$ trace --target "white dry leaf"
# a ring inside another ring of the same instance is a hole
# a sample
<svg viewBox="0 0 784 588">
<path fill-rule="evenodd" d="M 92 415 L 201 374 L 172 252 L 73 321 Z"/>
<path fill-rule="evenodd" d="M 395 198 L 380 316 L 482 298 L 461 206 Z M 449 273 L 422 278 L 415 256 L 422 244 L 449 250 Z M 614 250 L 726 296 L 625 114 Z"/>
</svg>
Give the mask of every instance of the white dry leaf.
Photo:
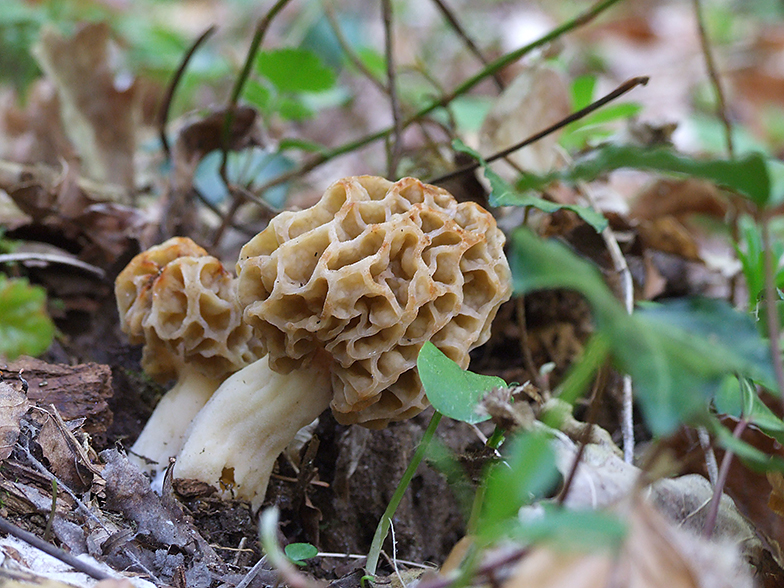
<svg viewBox="0 0 784 588">
<path fill-rule="evenodd" d="M 486 117 L 480 131 L 480 152 L 487 157 L 520 142 L 552 125 L 570 114 L 570 99 L 566 82 L 558 71 L 544 64 L 532 64 L 516 77 L 499 97 Z M 524 148 L 513 152 L 508 158 L 523 170 L 535 173 L 544 173 L 551 170 L 557 159 L 556 147 L 560 132 L 555 132 Z M 499 163 L 492 166 L 501 174 L 511 169 L 509 165 Z"/>
<path fill-rule="evenodd" d="M 617 553 L 609 550 L 584 553 L 557 549 L 547 546 L 534 548 L 517 566 L 512 576 L 501 588 L 752 588 L 753 583 L 748 565 L 743 560 L 736 545 L 726 541 L 711 541 L 677 526 L 665 518 L 639 495 L 625 501 L 615 509 L 629 525 L 629 532 Z"/>
<path fill-rule="evenodd" d="M 0 381 L 0 461 L 7 459 L 11 453 L 18 437 L 20 430 L 20 419 L 27 411 L 30 406 L 26 394 L 7 383 Z"/>
<path fill-rule="evenodd" d="M 623 461 L 610 446 L 587 444 L 583 452 L 581 462 L 576 471 L 564 502 L 565 507 L 577 510 L 608 508 L 623 502 L 634 492 L 641 475 L 640 469 Z M 701 476 L 694 474 L 661 479 L 644 488 L 643 494 L 671 523 L 697 534 L 702 533 L 713 491 L 709 482 Z M 728 542 L 738 547 L 746 559 L 753 562 L 760 562 L 763 555 L 764 548 L 753 527 L 739 512 L 733 500 L 723 493 L 717 515 L 714 537 Z M 578 451 L 578 445 L 560 431 L 555 431 L 553 444 L 556 454 L 556 466 L 564 477 L 569 474 Z"/>
</svg>

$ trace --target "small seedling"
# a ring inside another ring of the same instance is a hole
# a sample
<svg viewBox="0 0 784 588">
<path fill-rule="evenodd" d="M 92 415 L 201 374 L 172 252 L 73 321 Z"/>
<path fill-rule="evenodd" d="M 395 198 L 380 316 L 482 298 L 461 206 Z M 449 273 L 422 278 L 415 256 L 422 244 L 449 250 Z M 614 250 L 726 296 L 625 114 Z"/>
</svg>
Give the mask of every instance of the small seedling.
<svg viewBox="0 0 784 588">
<path fill-rule="evenodd" d="M 303 568 L 306 565 L 305 560 L 318 556 L 318 550 L 313 544 L 299 542 L 297 543 L 290 543 L 284 547 L 284 552 L 291 562 Z"/>
</svg>

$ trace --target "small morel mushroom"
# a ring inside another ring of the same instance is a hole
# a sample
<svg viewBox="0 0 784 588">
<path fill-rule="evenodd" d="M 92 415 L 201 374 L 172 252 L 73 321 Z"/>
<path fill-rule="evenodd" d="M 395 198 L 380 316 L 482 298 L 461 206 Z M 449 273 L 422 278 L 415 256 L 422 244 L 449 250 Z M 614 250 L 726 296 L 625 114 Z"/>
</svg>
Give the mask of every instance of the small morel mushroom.
<svg viewBox="0 0 784 588">
<path fill-rule="evenodd" d="M 155 471 L 168 466 L 168 459 L 179 452 L 188 425 L 226 376 L 258 359 L 261 350 L 251 328 L 242 322 L 242 311 L 236 297 L 236 280 L 218 260 L 188 238 L 173 238 L 136 256 L 116 279 L 115 290 L 122 327 L 132 344 L 144 343 L 142 365 L 146 373 L 161 383 L 177 378 L 176 384 L 162 397 L 131 450 L 133 454 L 144 458 L 143 469 Z"/>
<path fill-rule="evenodd" d="M 267 356 L 228 378 L 194 420 L 175 466 L 175 476 L 231 486 L 235 496 L 250 500 L 255 508 L 261 504 L 275 460 L 301 427 L 309 423 L 330 405 L 338 422 L 376 428 L 417 414 L 429 405 L 416 371 L 417 352 L 429 340 L 463 368 L 468 366 L 470 350 L 489 339 L 491 322 L 500 306 L 511 295 L 510 272 L 503 250 L 504 237 L 491 214 L 474 203 L 459 203 L 446 191 L 408 177 L 394 183 L 377 176 L 348 177 L 331 185 L 317 204 L 307 210 L 280 213 L 266 228 L 243 247 L 238 264 L 238 295 L 246 322 L 254 327 Z"/>
</svg>

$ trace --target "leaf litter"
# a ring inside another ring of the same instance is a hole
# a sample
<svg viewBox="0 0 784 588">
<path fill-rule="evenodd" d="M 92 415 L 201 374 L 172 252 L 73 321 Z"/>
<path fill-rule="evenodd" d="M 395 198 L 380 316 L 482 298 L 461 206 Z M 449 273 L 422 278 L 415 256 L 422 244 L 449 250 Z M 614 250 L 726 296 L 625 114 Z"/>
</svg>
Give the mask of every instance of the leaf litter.
<svg viewBox="0 0 784 588">
<path fill-rule="evenodd" d="M 132 255 L 166 235 L 185 232 L 212 246 L 229 260 L 241 241 L 243 226 L 261 226 L 270 216 L 234 187 L 234 205 L 209 208 L 191 188 L 202 157 L 224 143 L 236 150 L 261 145 L 259 129 L 272 145 L 288 132 L 332 148 L 335 125 L 304 120 L 291 127 L 281 113 L 240 111 L 236 128 L 223 137 L 221 110 L 198 114 L 177 133 L 171 172 L 144 153 L 143 139 L 152 127 L 140 98 L 144 75 L 125 87 L 120 84 L 128 72 L 117 65 L 117 33 L 104 23 L 79 25 L 71 36 L 43 28 L 35 54 L 45 75 L 30 88 L 25 107 L 4 101 L 0 217 L 6 236 L 21 243 L 5 269 L 45 285 L 60 332 L 43 361 L 25 357 L 4 364 L 0 386 L 0 516 L 57 545 L 117 579 L 96 581 L 10 536 L 2 540 L 0 574 L 11 586 L 43 581 L 49 585 L 160 586 L 274 585 L 276 576 L 270 568 L 248 575 L 261 556 L 257 518 L 246 503 L 220 500 L 208 485 L 165 478 L 159 495 L 124 455 L 161 391 L 139 374 L 140 350 L 126 344 L 116 323 L 111 282 Z M 721 500 L 716 540 L 698 537 L 711 489 L 704 478 L 691 476 L 684 464 L 674 476 L 641 486 L 642 471 L 618 458 L 619 397 L 609 375 L 610 398 L 594 417 L 589 444 L 578 450 L 589 408 L 578 403 L 575 418 L 561 424 L 556 462 L 565 481 L 578 453 L 582 460 L 564 500 L 572 508 L 605 506 L 629 527 L 618 550 L 587 555 L 547 545 L 534 547 L 504 565 L 488 566 L 504 586 L 752 586 L 744 556 L 767 586 L 781 579 L 779 544 L 784 539 L 759 505 L 780 513 L 781 477 L 730 478 L 730 495 L 751 479 L 752 491 Z M 280 509 L 279 540 L 314 543 L 322 551 L 303 568 L 310 576 L 347 588 L 361 585 L 361 562 L 335 554 L 363 554 L 428 419 L 422 416 L 380 432 L 342 426 L 324 414 L 296 454 L 280 457 L 266 500 Z M 632 178 L 633 189 L 614 173 L 601 200 L 616 236 L 635 276 L 640 299 L 727 289 L 729 254 L 716 248 L 701 218 L 723 219 L 727 205 L 713 185 L 690 179 Z M 583 350 L 594 327 L 585 299 L 568 290 L 527 293 L 523 304 L 502 308 L 492 341 L 474 353 L 472 370 L 514 381 L 543 381 L 553 390 Z M 396 515 L 386 554 L 412 563 L 443 562 L 465 533 L 467 513 L 455 483 L 435 459 L 421 468 Z M 628 16 L 586 31 L 609 33 L 605 40 L 584 38 L 572 46 L 605 51 L 610 72 L 651 73 L 628 61 L 641 53 L 669 62 L 678 27 L 659 26 L 676 18 L 682 7 L 629 8 Z M 568 113 L 561 87 L 552 97 L 537 83 L 537 93 L 505 115 L 497 100 L 478 143 L 486 154 L 536 132 L 545 114 L 557 119 Z M 463 484 L 471 489 L 494 456 L 483 447 L 493 424 L 442 423 L 439 438 L 455 457 Z M 572 211 L 558 210 L 549 215 L 533 213 L 544 232 L 568 242 L 612 278 L 605 247 Z M 290 200 L 304 206 L 338 173 L 384 169 L 380 149 L 324 165 Z M 501 396 L 487 412 L 507 423 L 530 423 L 548 402 L 529 397 L 510 404 Z M 559 155 L 554 143 L 542 142 L 515 164 L 532 172 L 548 173 Z M 344 128 L 356 129 L 359 120 L 384 120 L 388 112 L 362 90 L 357 103 L 369 105 L 358 118 L 336 109 L 326 116 L 345 117 Z M 437 154 L 431 161 L 410 161 L 434 173 L 449 164 L 451 136 L 434 151 L 412 146 L 410 155 Z M 669 114 L 683 112 L 690 76 L 676 77 L 670 60 L 668 99 L 679 101 Z M 582 201 L 579 188 L 562 183 L 543 192 L 544 199 L 571 206 Z M 512 95 L 520 79 L 540 79 L 539 66 L 525 63 L 503 70 Z M 430 569 L 416 580 L 405 572 L 390 575 L 390 581 L 436 586 L 445 580 Z M 763 113 L 758 94 L 744 92 L 739 99 L 755 104 L 748 126 L 757 128 Z M 465 79 L 466 57 L 451 46 L 453 78 Z M 670 138 L 668 124 L 650 126 L 649 145 Z M 675 452 L 683 464 L 695 463 L 693 439 Z M 534 374 L 519 353 L 524 336 L 535 366 L 550 366 Z M 747 69 L 732 77 L 759 83 L 760 73 Z M 198 21 L 191 8 L 174 3 L 183 16 Z M 419 39 L 423 51 L 435 51 L 435 40 Z M 515 210 L 497 212 L 512 227 Z M 418 141 L 433 142 L 424 125 Z M 640 100 L 650 104 L 652 94 L 641 91 Z M 528 114 L 512 125 L 513 112 Z M 483 563 L 494 564 L 492 549 Z M 469 17 L 477 7 L 462 6 Z M 273 42 L 286 42 L 278 31 Z M 634 48 L 622 55 L 617 46 Z"/>
</svg>

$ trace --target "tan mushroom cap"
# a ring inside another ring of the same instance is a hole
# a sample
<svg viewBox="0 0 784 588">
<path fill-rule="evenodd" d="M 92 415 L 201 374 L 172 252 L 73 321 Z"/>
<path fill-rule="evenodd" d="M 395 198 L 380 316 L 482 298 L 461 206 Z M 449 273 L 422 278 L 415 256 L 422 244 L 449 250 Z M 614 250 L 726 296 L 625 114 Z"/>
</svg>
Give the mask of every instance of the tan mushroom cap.
<svg viewBox="0 0 784 588">
<path fill-rule="evenodd" d="M 256 328 L 273 370 L 286 373 L 312 360 L 322 348 L 332 355 L 333 407 L 337 421 L 377 427 L 418 414 L 428 404 L 415 369 L 419 348 L 429 340 L 464 368 L 469 364 L 469 351 L 489 339 L 491 322 L 502 302 L 511 296 L 510 270 L 503 252 L 504 236 L 490 213 L 472 202 L 459 203 L 446 191 L 409 177 L 394 183 L 376 176 L 348 177 L 331 185 L 317 204 L 303 211 L 281 213 L 242 249 L 238 266 L 238 294 L 247 322 Z"/>
<path fill-rule="evenodd" d="M 146 373 L 157 380 L 164 381 L 177 377 L 182 365 L 187 362 L 208 377 L 221 378 L 240 369 L 260 356 L 261 350 L 251 328 L 242 322 L 242 311 L 236 297 L 236 279 L 227 271 L 219 260 L 187 238 L 175 237 L 136 256 L 120 274 L 114 284 L 122 328 L 132 343 L 144 343 L 142 365 Z"/>
</svg>

